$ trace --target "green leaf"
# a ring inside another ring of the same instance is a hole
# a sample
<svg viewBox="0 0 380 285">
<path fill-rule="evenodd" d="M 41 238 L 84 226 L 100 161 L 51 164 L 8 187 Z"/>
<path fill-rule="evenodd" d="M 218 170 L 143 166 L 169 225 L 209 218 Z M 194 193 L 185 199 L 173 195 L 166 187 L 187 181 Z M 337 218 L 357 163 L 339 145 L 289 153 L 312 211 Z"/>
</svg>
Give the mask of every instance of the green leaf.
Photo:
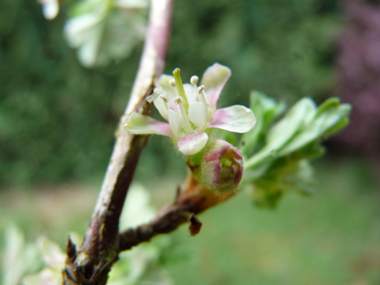
<svg viewBox="0 0 380 285">
<path fill-rule="evenodd" d="M 291 153 L 315 140 L 318 140 L 333 134 L 347 125 L 348 121 L 348 115 L 351 109 L 349 105 L 345 104 L 340 106 L 335 104 L 335 102 L 333 102 L 320 107 L 323 107 L 318 109 L 315 115 L 316 115 L 311 122 L 302 129 L 278 154 L 279 156 L 283 156 Z"/>
<path fill-rule="evenodd" d="M 311 99 L 307 98 L 303 98 L 294 105 L 282 119 L 278 122 L 269 130 L 267 134 L 266 145 L 255 155 L 249 159 L 245 163 L 245 168 L 250 168 L 264 161 L 268 158 L 278 156 L 278 151 L 295 135 L 298 130 L 304 126 L 304 124 L 310 121 L 312 115 L 315 114 L 315 110 L 316 108 L 314 103 Z"/>
<path fill-rule="evenodd" d="M 281 147 L 291 139 L 297 131 L 301 128 L 305 121 L 309 120 L 311 114 L 315 113 L 315 103 L 311 99 L 307 98 L 303 98 L 294 105 L 283 118 L 270 129 L 267 136 L 267 148 L 275 150 L 279 149 Z"/>
<path fill-rule="evenodd" d="M 311 195 L 314 191 L 313 184 L 314 186 L 313 172 L 312 168 L 307 160 L 302 160 L 298 162 L 289 162 L 286 158 L 277 161 L 269 171 L 263 176 L 254 182 L 253 187 L 252 195 L 256 206 L 273 208 L 277 206 L 278 202 L 282 196 L 286 193 L 294 191 L 307 195 Z"/>
<path fill-rule="evenodd" d="M 327 100 L 317 108 L 312 100 L 305 98 L 297 102 L 283 118 L 271 127 L 269 125 L 265 126 L 265 121 L 262 111 L 258 110 L 258 125 L 261 119 L 260 131 L 266 144 L 261 146 L 261 149 L 248 159 L 245 159 L 244 164 L 245 173 L 243 179 L 247 183 L 254 189 L 253 194 L 254 201 L 257 206 L 275 207 L 282 196 L 287 192 L 294 191 L 309 195 L 313 192 L 312 184 L 313 184 L 312 170 L 309 161 L 320 157 L 324 155 L 325 149 L 321 143 L 323 139 L 337 132 L 347 125 L 349 121 L 348 117 L 351 110 L 351 106 L 347 104 L 340 104 L 339 98 L 331 98 Z M 264 109 L 260 103 L 255 104 Z M 258 96 L 251 98 L 253 102 Z"/>
<path fill-rule="evenodd" d="M 253 112 L 257 120 L 255 127 L 250 131 L 244 134 L 241 139 L 241 144 L 240 150 L 242 154 L 247 156 L 255 151 L 265 137 L 268 126 L 284 111 L 285 107 L 285 103 L 278 103 L 273 99 L 268 97 L 262 93 L 257 91 L 253 91 L 250 95 L 250 108 Z"/>
<path fill-rule="evenodd" d="M 40 267 L 41 263 L 40 256 L 39 258 L 37 245 L 25 243 L 24 233 L 15 225 L 10 221 L 4 228 L 3 236 L 4 234 L 4 250 L 1 263 L 0 264 L 0 271 L 2 278 L 1 280 L 3 285 L 14 285 L 19 284 L 25 275 L 35 271 Z"/>
</svg>

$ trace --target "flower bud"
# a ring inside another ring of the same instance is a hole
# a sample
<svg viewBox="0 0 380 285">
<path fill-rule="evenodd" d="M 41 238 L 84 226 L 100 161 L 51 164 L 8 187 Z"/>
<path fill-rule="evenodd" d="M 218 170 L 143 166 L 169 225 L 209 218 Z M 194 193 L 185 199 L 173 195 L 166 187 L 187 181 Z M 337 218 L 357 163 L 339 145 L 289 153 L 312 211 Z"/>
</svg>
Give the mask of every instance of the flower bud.
<svg viewBox="0 0 380 285">
<path fill-rule="evenodd" d="M 242 156 L 238 149 L 227 142 L 218 138 L 208 146 L 202 158 L 201 173 L 201 182 L 207 187 L 218 192 L 223 193 L 233 191 L 236 189 L 242 177 L 243 169 L 243 165 Z"/>
</svg>

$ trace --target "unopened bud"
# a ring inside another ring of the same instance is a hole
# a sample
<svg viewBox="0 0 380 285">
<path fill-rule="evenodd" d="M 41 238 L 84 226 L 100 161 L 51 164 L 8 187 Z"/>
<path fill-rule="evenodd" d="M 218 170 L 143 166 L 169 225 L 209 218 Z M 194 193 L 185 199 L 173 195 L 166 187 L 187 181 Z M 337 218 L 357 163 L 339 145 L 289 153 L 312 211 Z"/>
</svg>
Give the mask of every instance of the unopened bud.
<svg viewBox="0 0 380 285">
<path fill-rule="evenodd" d="M 210 189 L 214 190 L 217 192 L 224 193 L 236 190 L 237 187 L 242 177 L 243 169 L 243 165 L 242 156 L 238 149 L 227 142 L 223 140 L 217 139 L 208 146 L 202 158 L 201 173 L 202 171 L 201 182 Z"/>
</svg>

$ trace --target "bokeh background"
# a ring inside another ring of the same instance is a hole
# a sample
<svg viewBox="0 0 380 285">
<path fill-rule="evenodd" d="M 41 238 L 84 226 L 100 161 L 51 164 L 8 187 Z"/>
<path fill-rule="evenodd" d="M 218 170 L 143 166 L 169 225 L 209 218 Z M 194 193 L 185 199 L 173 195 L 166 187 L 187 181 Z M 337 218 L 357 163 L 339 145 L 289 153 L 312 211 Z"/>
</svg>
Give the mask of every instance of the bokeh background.
<svg viewBox="0 0 380 285">
<path fill-rule="evenodd" d="M 247 106 L 250 90 L 258 90 L 290 106 L 301 97 L 310 97 L 318 103 L 334 95 L 353 106 L 350 126 L 326 143 L 328 150 L 326 157 L 315 163 L 316 193 L 311 199 L 288 194 L 274 210 L 255 208 L 245 193 L 200 216 L 204 225 L 200 234 L 192 239 L 184 226 L 172 235 L 172 245 L 164 253 L 161 261 L 176 284 L 380 284 L 380 193 L 378 188 L 380 126 L 380 1 L 294 0 L 198 0 L 194 1 L 176 0 L 166 74 L 180 66 L 184 81 L 194 74 L 201 76 L 204 70 L 216 61 L 232 68 L 232 76 L 222 95 L 220 106 L 239 103 Z M 51 22 L 44 18 L 39 4 L 29 0 L 2 0 L 0 7 L 0 227 L 10 220 L 21 227 L 30 242 L 42 233 L 63 245 L 68 232 L 73 231 L 83 234 L 87 226 L 112 150 L 116 125 L 126 105 L 138 65 L 143 43 L 138 43 L 127 57 L 112 61 L 101 67 L 88 68 L 81 65 L 74 49 L 70 48 L 64 38 L 63 27 L 69 13 L 70 2 L 62 2 L 60 14 Z M 165 138 L 152 137 L 142 156 L 135 178 L 151 191 L 154 204 L 158 207 L 171 202 L 177 185 L 184 180 L 186 169 L 182 158 Z"/>
</svg>

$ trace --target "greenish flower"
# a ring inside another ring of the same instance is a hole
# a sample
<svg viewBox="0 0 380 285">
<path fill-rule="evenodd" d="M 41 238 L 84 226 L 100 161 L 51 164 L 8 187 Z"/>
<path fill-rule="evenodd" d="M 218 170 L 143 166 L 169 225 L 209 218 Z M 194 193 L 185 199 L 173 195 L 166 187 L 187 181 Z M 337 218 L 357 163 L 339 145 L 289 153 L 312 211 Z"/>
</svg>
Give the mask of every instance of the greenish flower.
<svg viewBox="0 0 380 285">
<path fill-rule="evenodd" d="M 189 84 L 183 84 L 180 75 L 180 71 L 178 68 L 173 71 L 174 76 L 162 75 L 158 80 L 154 92 L 147 100 L 154 103 L 162 117 L 168 121 L 168 124 L 137 113 L 132 113 L 127 123 L 124 128 L 132 134 L 157 134 L 171 137 L 179 151 L 186 155 L 194 155 L 203 149 L 207 144 L 209 137 L 208 133 L 210 128 L 216 128 L 238 133 L 244 133 L 252 129 L 256 122 L 256 119 L 250 109 L 240 105 L 236 105 L 225 108 L 217 109 L 216 104 L 223 88 L 232 73 L 229 68 L 220 64 L 216 63 L 205 71 L 199 88 L 197 85 L 198 81 L 198 76 L 192 76 Z"/>
</svg>

